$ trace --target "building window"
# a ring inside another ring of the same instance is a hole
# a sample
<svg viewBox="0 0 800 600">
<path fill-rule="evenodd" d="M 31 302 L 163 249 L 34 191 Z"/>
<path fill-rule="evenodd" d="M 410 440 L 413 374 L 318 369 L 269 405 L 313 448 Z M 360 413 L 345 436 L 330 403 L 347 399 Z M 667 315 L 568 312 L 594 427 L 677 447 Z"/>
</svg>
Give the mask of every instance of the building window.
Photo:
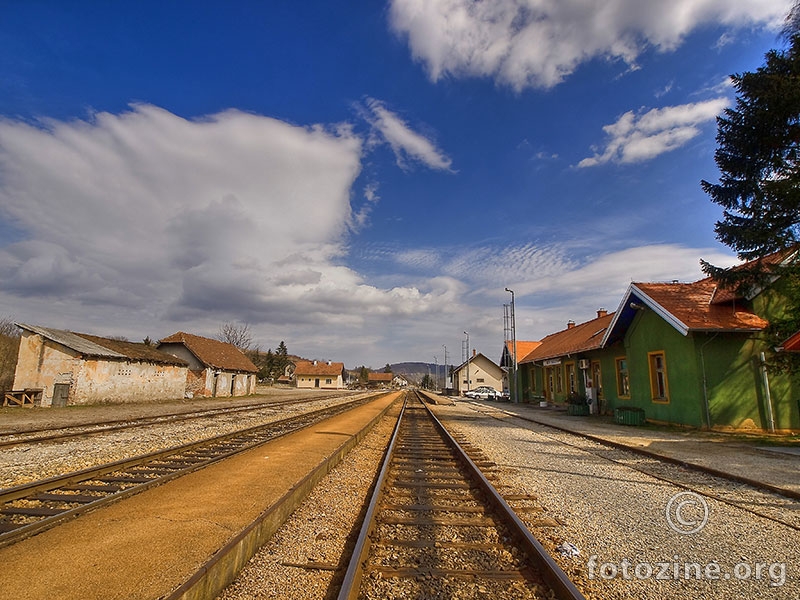
<svg viewBox="0 0 800 600">
<path fill-rule="evenodd" d="M 665 355 L 663 351 L 648 353 L 648 357 L 650 373 L 651 397 L 654 402 L 669 402 Z"/>
<path fill-rule="evenodd" d="M 332 384 L 332 379 L 328 378 L 327 380 L 326 378 L 326 384 Z"/>
<path fill-rule="evenodd" d="M 626 357 L 616 358 L 617 382 L 617 393 L 619 397 L 626 398 L 630 398 L 630 388 L 627 361 Z"/>
<path fill-rule="evenodd" d="M 568 363 L 565 365 L 566 371 L 566 376 L 569 394 L 577 392 L 577 382 L 575 368 L 575 363 Z"/>
<path fill-rule="evenodd" d="M 477 378 L 477 383 L 484 383 L 485 381 L 485 379 L 483 378 Z"/>
</svg>

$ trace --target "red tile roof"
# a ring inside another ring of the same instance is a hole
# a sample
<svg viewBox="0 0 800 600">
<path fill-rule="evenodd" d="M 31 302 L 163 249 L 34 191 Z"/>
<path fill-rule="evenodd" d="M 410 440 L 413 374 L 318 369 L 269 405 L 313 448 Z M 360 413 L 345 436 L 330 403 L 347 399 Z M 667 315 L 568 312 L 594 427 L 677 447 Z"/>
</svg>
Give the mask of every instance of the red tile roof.
<svg viewBox="0 0 800 600">
<path fill-rule="evenodd" d="M 783 344 L 783 350 L 791 352 L 800 352 L 800 330 L 786 340 Z"/>
<path fill-rule="evenodd" d="M 546 336 L 535 349 L 518 362 L 526 363 L 575 354 L 599 348 L 603 340 L 603 336 L 615 313 L 610 313 Z"/>
<path fill-rule="evenodd" d="M 709 278 L 692 283 L 632 283 L 634 291 L 638 290 L 683 325 L 686 330 L 705 331 L 757 331 L 766 327 L 768 322 L 737 304 L 711 304 L 717 288 L 716 283 Z"/>
<path fill-rule="evenodd" d="M 373 372 L 369 372 L 368 375 L 368 381 L 373 382 L 392 382 L 394 375 L 391 373 Z"/>
<path fill-rule="evenodd" d="M 516 343 L 517 348 L 518 360 L 527 356 L 531 352 L 543 343 L 539 341 L 523 341 L 517 340 Z M 511 341 L 506 341 L 506 345 L 509 355 L 513 357 L 514 353 L 514 343 Z"/>
<path fill-rule="evenodd" d="M 746 262 L 742 264 L 734 266 L 731 270 L 735 271 L 756 268 L 764 268 L 767 270 L 776 265 L 780 265 L 790 259 L 798 250 L 798 246 L 793 246 L 776 252 L 761 258 Z M 729 303 L 735 300 L 743 298 L 742 294 L 731 288 L 724 288 L 718 286 L 711 299 L 711 303 L 716 304 L 722 304 Z M 712 278 L 707 278 L 701 281 L 712 281 Z"/>
<path fill-rule="evenodd" d="M 344 363 L 340 362 L 333 362 L 329 363 L 324 361 L 296 361 L 295 373 L 295 377 L 312 375 L 317 376 L 331 376 L 335 377 L 341 375 L 344 369 Z"/>
<path fill-rule="evenodd" d="M 159 341 L 159 347 L 163 344 L 177 343 L 182 344 L 201 362 L 208 367 L 220 369 L 227 371 L 237 371 L 253 373 L 257 373 L 258 369 L 239 349 L 229 343 L 182 332 L 178 332 Z"/>
</svg>

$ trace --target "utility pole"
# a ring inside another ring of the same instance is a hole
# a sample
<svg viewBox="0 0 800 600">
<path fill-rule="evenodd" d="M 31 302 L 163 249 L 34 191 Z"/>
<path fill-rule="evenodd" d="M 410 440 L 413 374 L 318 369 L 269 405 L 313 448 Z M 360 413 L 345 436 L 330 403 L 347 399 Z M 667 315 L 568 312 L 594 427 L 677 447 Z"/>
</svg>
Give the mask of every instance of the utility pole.
<svg viewBox="0 0 800 600">
<path fill-rule="evenodd" d="M 466 364 L 467 386 L 466 391 L 468 392 L 470 389 L 470 351 L 469 336 L 468 332 L 464 331 L 466 338 Z"/>
<path fill-rule="evenodd" d="M 442 345 L 442 346 L 444 350 L 444 360 L 443 377 L 442 388 L 443 390 L 447 388 L 447 354 L 447 350 L 446 345 Z"/>
<path fill-rule="evenodd" d="M 504 290 L 511 293 L 511 328 L 513 352 L 512 363 L 513 386 L 511 390 L 512 394 L 511 402 L 518 403 L 519 399 L 518 392 L 517 363 L 517 349 L 515 327 L 515 296 L 514 291 L 506 287 Z"/>
</svg>

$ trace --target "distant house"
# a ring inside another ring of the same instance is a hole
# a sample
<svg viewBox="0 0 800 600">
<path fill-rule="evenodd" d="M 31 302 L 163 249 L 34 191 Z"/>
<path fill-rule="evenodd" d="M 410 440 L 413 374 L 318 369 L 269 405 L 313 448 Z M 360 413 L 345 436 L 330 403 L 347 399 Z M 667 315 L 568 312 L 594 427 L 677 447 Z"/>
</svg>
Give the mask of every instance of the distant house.
<svg viewBox="0 0 800 600">
<path fill-rule="evenodd" d="M 344 363 L 327 361 L 297 361 L 295 364 L 294 376 L 297 388 L 312 389 L 341 389 L 345 387 L 344 380 Z"/>
<path fill-rule="evenodd" d="M 22 332 L 14 381 L 14 389 L 42 389 L 41 406 L 60 406 L 169 400 L 183 398 L 187 379 L 187 362 L 143 343 L 136 343 L 19 323 Z"/>
<path fill-rule="evenodd" d="M 392 385 L 396 387 L 406 387 L 409 385 L 407 380 L 404 376 L 400 375 L 395 375 L 392 380 Z"/>
<path fill-rule="evenodd" d="M 258 369 L 239 349 L 229 343 L 182 332 L 178 332 L 161 340 L 157 347 L 162 351 L 185 360 L 189 365 L 186 392 L 197 396 L 218 397 L 244 396 L 255 393 Z"/>
<path fill-rule="evenodd" d="M 392 373 L 376 372 L 369 372 L 368 375 L 368 379 L 367 383 L 368 387 L 391 387 L 394 376 Z"/>
<path fill-rule="evenodd" d="M 476 353 L 473 349 L 473 356 L 453 370 L 453 379 L 456 395 L 462 395 L 468 391 L 481 386 L 488 386 L 500 391 L 502 390 L 503 378 L 504 373 L 498 365 L 481 353 Z"/>
</svg>

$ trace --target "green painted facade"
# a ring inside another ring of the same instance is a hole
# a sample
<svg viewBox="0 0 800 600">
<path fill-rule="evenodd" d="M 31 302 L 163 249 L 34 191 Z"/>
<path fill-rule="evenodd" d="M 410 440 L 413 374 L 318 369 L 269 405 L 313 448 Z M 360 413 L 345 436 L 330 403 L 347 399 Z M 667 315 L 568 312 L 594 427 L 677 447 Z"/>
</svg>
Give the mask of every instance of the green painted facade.
<svg viewBox="0 0 800 600">
<path fill-rule="evenodd" d="M 768 430 L 771 405 L 776 431 L 800 430 L 800 378 L 781 373 L 768 373 L 769 403 L 760 355 L 763 351 L 768 362 L 773 351 L 760 333 L 702 332 L 691 331 L 685 336 L 652 309 L 638 310 L 624 333 L 624 338 L 607 347 L 586 352 L 576 356 L 561 357 L 561 364 L 549 369 L 541 364 L 528 363 L 521 365 L 525 401 L 535 401 L 543 397 L 556 404 L 565 403 L 569 393 L 567 365 L 585 359 L 599 363 L 602 379 L 600 405 L 601 412 L 612 413 L 617 407 L 637 407 L 643 409 L 648 421 L 704 428 Z M 753 299 L 752 310 L 767 320 L 781 316 L 786 309 L 779 282 Z M 626 396 L 620 393 L 618 378 L 618 359 L 624 359 L 627 364 L 630 394 Z M 659 390 L 654 362 L 660 356 L 663 360 L 665 399 L 655 398 Z M 560 370 L 562 391 L 548 389 L 548 377 Z M 577 371 L 578 394 L 586 394 L 583 376 Z"/>
</svg>

